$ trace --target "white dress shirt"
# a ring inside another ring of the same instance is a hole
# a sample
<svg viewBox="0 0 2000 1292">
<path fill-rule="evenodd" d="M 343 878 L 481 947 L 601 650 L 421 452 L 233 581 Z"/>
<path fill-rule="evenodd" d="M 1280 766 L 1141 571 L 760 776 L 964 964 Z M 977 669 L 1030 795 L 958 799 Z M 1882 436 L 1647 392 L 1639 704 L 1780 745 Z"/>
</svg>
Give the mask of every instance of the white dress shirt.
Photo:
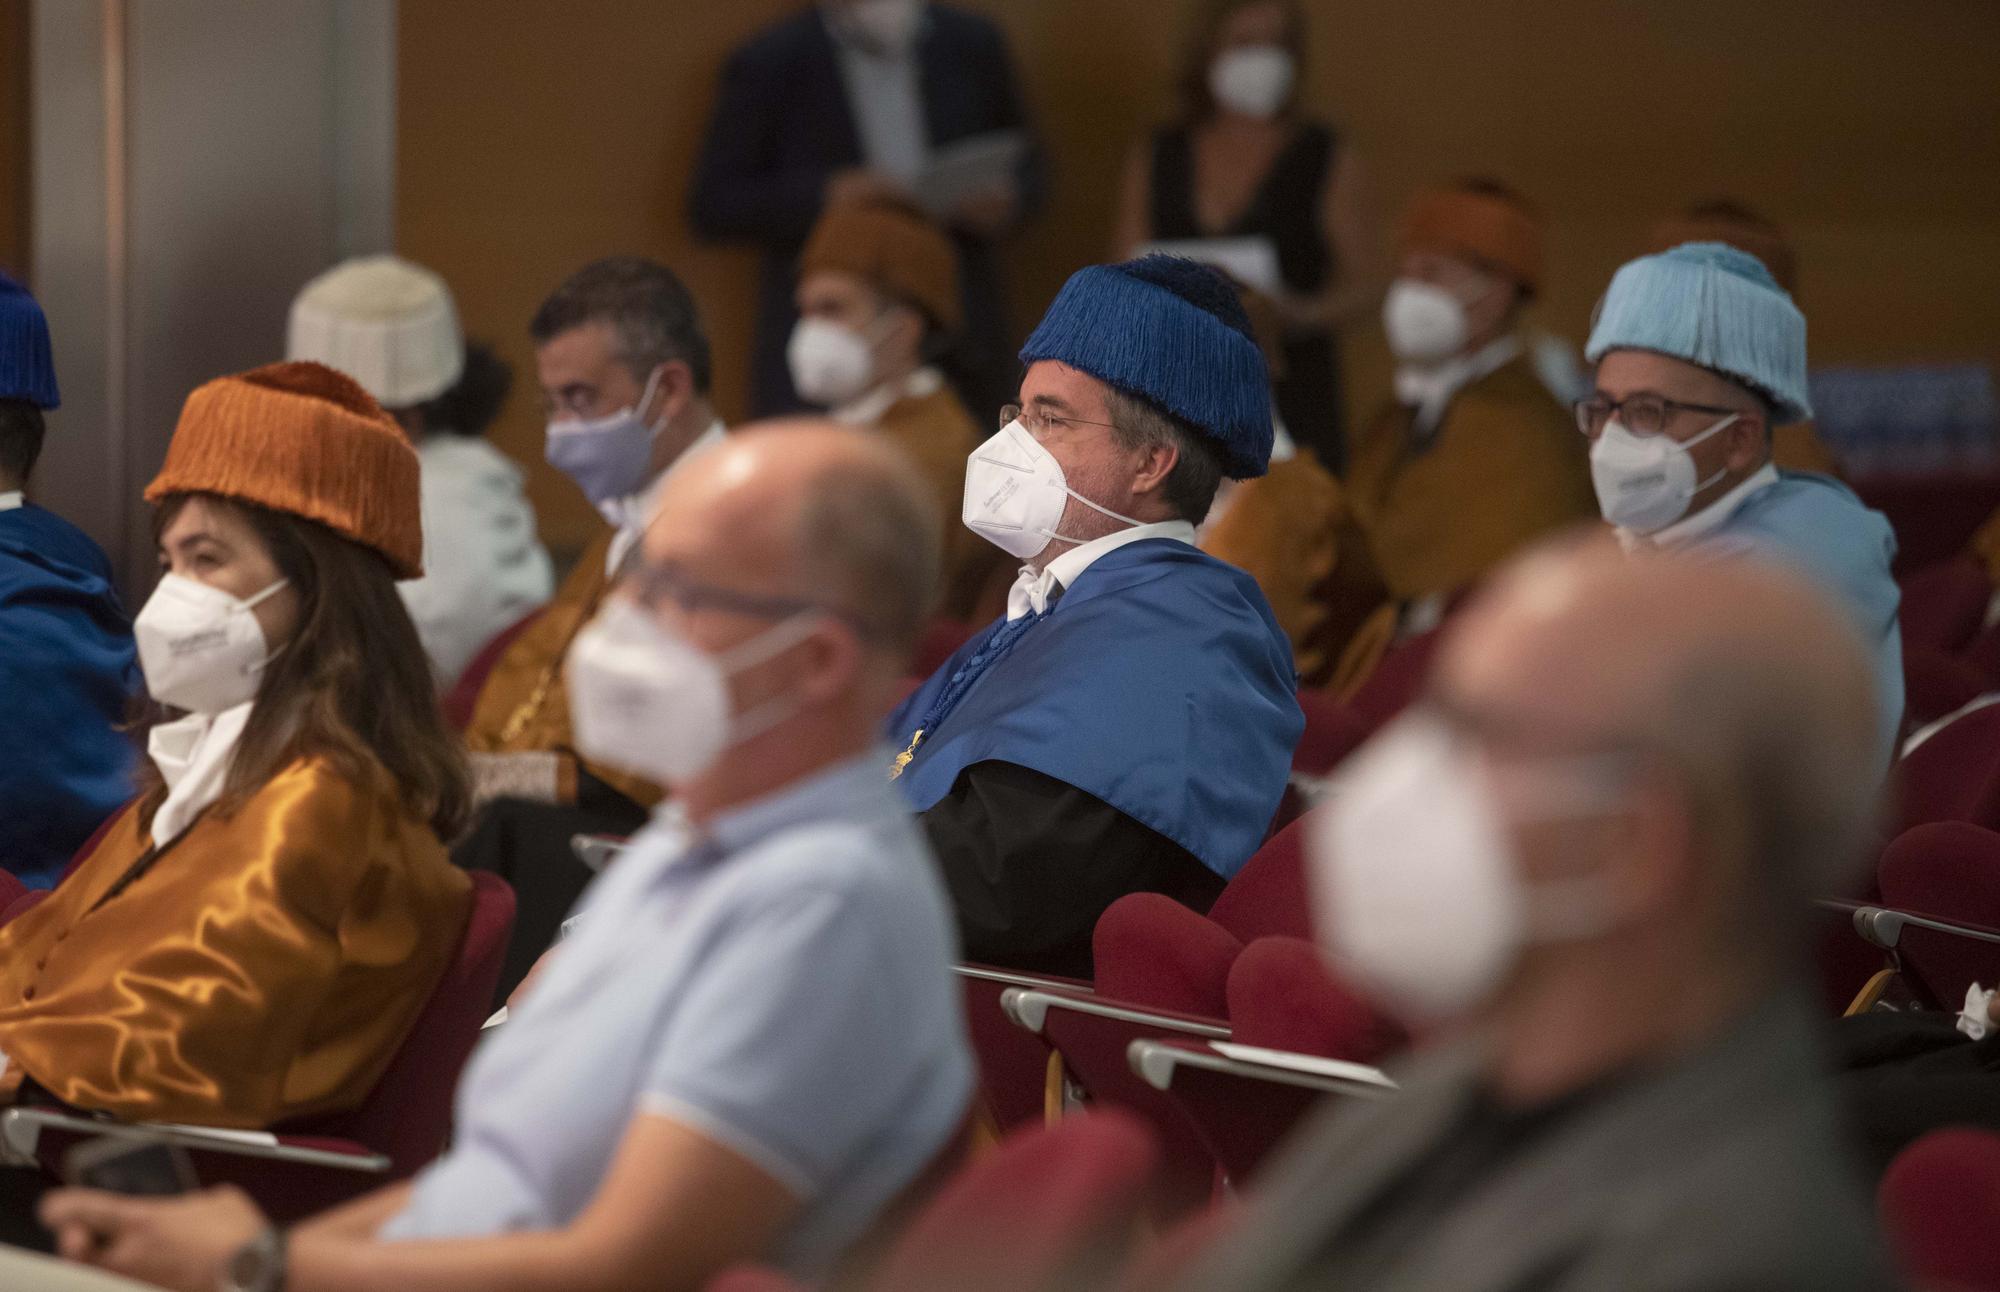
<svg viewBox="0 0 2000 1292">
<path fill-rule="evenodd" d="M 1030 613 L 1043 613 L 1055 595 L 1062 589 L 1072 586 L 1088 567 L 1102 557 L 1130 543 L 1152 538 L 1164 538 L 1192 545 L 1195 537 L 1194 525 L 1182 519 L 1133 526 L 1071 548 L 1053 559 L 1040 571 L 1024 565 L 1008 595 L 1007 618 L 1011 621 Z"/>
</svg>

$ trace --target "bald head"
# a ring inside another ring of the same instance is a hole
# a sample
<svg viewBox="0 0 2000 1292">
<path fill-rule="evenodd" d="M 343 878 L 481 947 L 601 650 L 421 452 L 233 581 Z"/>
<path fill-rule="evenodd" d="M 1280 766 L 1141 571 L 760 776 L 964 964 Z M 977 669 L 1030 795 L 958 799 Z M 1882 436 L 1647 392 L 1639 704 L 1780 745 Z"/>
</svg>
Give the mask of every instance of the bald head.
<svg viewBox="0 0 2000 1292">
<path fill-rule="evenodd" d="M 1439 661 L 1436 683 L 1441 698 L 1470 712 L 1483 727 L 1556 747 L 1628 749 L 1672 764 L 1686 784 L 1697 847 L 1741 872 L 1728 888 L 1758 899 L 1755 920 L 1802 907 L 1806 898 L 1842 888 L 1864 841 L 1878 788 L 1878 711 L 1870 666 L 1855 629 L 1819 591 L 1789 570 L 1756 559 L 1624 552 L 1607 539 L 1590 539 L 1545 546 L 1507 568 L 1465 616 Z"/>
<path fill-rule="evenodd" d="M 747 592 L 817 602 L 848 617 L 874 645 L 902 659 L 912 649 L 928 614 L 939 567 L 939 520 L 924 482 L 900 452 L 878 436 L 827 421 L 799 420 L 747 425 L 713 449 L 691 458 L 666 480 L 644 545 L 649 561 L 689 566 L 701 580 Z"/>
</svg>

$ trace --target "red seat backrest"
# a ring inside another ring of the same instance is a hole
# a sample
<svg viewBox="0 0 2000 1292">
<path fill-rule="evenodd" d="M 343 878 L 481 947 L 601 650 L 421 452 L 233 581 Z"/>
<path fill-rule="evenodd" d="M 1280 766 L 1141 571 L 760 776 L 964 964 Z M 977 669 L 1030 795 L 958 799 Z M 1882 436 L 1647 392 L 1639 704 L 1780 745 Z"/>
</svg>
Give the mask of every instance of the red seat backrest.
<svg viewBox="0 0 2000 1292">
<path fill-rule="evenodd" d="M 1926 1134 L 1898 1153 L 1879 1183 L 1877 1199 L 1881 1228 L 1903 1274 L 1916 1286 L 1929 1288 L 2000 1289 L 2000 1134 L 1972 1127 L 1948 1127 Z"/>
<path fill-rule="evenodd" d="M 1226 1017 L 1226 984 L 1231 966 L 1245 944 L 1221 925 L 1160 893 L 1130 893 L 1113 902 L 1098 919 L 1092 935 L 1095 990 L 1101 995 L 1128 1004 L 1220 1019 Z"/>
<path fill-rule="evenodd" d="M 1904 647 L 1918 646 L 1954 653 L 1967 647 L 1980 630 L 1994 589 L 1989 578 L 1975 561 L 1963 556 L 1925 566 L 1899 580 L 1901 598 L 1898 615 Z"/>
<path fill-rule="evenodd" d="M 450 688 L 440 696 L 441 707 L 447 722 L 453 729 L 463 731 L 470 723 L 479 695 L 490 673 L 509 647 L 539 619 L 546 607 L 538 607 L 493 636 L 473 657 Z"/>
<path fill-rule="evenodd" d="M 287 1134 L 320 1135 L 352 1140 L 392 1158 L 392 1178 L 408 1177 L 438 1155 L 447 1140 L 457 1081 L 488 1014 L 514 920 L 516 896 L 506 882 L 490 872 L 473 871 L 473 902 L 457 952 L 380 1080 L 364 1102 L 350 1112 L 309 1119 L 280 1128 Z"/>
<path fill-rule="evenodd" d="M 1924 822 L 1967 821 L 2000 830 L 2000 703 L 1968 711 L 1940 729 L 1902 759 L 1895 772 L 1899 791 L 1898 834 Z"/>
<path fill-rule="evenodd" d="M 1105 1109 L 1072 1115 L 1050 1126 L 1032 1128 L 1011 1136 L 953 1180 L 911 1224 L 867 1285 L 875 1292 L 1014 1292 L 1021 1288 L 1097 1286 L 1125 1258 L 1158 1163 L 1158 1151 L 1152 1132 L 1139 1118 L 1119 1110 Z"/>
<path fill-rule="evenodd" d="M 1314 943 L 1291 937 L 1265 937 L 1250 944 L 1235 961 L 1227 981 L 1227 1007 L 1233 1042 L 1371 1064 L 1405 1042 L 1401 1032 L 1332 974 Z"/>
<path fill-rule="evenodd" d="M 1885 850 L 1876 876 L 1883 903 L 1890 908 L 1987 929 L 2000 929 L 2000 833 L 1964 822 L 1950 821 L 1919 825 L 1897 837 Z M 1899 941 L 1903 963 L 1938 1005 L 1955 1010 L 1963 1003 L 1968 985 L 1977 980 L 1988 987 L 2000 985 L 2000 945 L 1907 926 Z"/>
<path fill-rule="evenodd" d="M 930 620 L 922 633 L 910 666 L 911 672 L 920 679 L 927 679 L 978 631 L 975 626 L 954 618 L 939 616 Z"/>
<path fill-rule="evenodd" d="M 1292 765 L 1294 771 L 1313 776 L 1326 776 L 1371 734 L 1372 728 L 1357 712 L 1327 691 L 1301 688 L 1297 697 L 1305 722 L 1303 733 L 1294 753 Z"/>
<path fill-rule="evenodd" d="M 1324 808 L 1316 809 L 1291 823 L 1261 846 L 1217 897 L 1207 916 L 1245 944 L 1267 935 L 1310 937 L 1309 903 L 1303 843 Z"/>
<path fill-rule="evenodd" d="M 1905 686 L 1904 731 L 1912 731 L 1953 713 L 1997 687 L 1975 663 L 1936 647 L 1906 643 L 1903 652 L 1903 670 Z"/>
</svg>

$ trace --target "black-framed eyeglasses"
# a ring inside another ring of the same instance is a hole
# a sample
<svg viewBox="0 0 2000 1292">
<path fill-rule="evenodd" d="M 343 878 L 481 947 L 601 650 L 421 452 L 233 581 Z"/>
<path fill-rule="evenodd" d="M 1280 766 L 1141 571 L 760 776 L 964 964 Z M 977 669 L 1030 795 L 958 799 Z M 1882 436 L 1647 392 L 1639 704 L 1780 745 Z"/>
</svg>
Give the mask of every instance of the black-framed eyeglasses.
<svg viewBox="0 0 2000 1292">
<path fill-rule="evenodd" d="M 1599 396 L 1577 401 L 1573 407 L 1578 428 L 1587 438 L 1596 439 L 1610 420 L 1615 416 L 1626 429 L 1639 436 L 1653 436 L 1663 433 L 1667 424 L 1676 413 L 1686 411 L 1717 415 L 1743 415 L 1743 410 L 1683 402 L 1648 393 L 1639 393 L 1616 402 Z"/>
<path fill-rule="evenodd" d="M 1028 431 L 1039 438 L 1055 428 L 1063 426 L 1087 426 L 1117 430 L 1115 424 L 1062 416 L 1038 410 L 1028 410 L 1017 404 L 1009 404 L 1002 407 L 998 417 L 998 427 L 1003 429 L 1018 419 Z"/>
</svg>

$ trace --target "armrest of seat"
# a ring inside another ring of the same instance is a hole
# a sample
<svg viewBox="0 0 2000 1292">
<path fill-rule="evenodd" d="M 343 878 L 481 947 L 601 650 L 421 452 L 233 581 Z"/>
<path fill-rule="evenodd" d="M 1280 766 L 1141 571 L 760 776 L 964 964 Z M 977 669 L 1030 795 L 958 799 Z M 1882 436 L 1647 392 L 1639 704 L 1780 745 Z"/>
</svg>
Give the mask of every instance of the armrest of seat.
<svg viewBox="0 0 2000 1292">
<path fill-rule="evenodd" d="M 1028 1031 L 1041 1034 L 1050 1011 L 1063 1011 L 1099 1017 L 1163 1032 L 1196 1038 L 1225 1040 L 1231 1035 L 1226 1023 L 1193 1015 L 1135 1007 L 1088 994 L 1017 987 L 1009 987 L 1001 993 L 1001 1008 L 1013 1022 Z"/>
<path fill-rule="evenodd" d="M 128 1123 L 76 1115 L 49 1108 L 17 1107 L 0 1112 L 0 1140 L 9 1152 L 24 1160 L 37 1160 L 41 1136 L 49 1131 L 94 1137 L 108 1137 L 169 1143 L 193 1151 L 368 1174 L 386 1174 L 392 1165 L 388 1157 L 347 1141 L 309 1137 L 295 1137 L 163 1123 Z"/>
<path fill-rule="evenodd" d="M 1915 927 L 1973 941 L 2000 944 L 2000 931 L 1982 926 L 1945 920 L 1880 906 L 1859 905 L 1852 907 L 1852 917 L 1856 933 L 1866 941 L 1886 951 L 1894 952 L 1898 949 L 1903 931 L 1907 928 Z"/>
<path fill-rule="evenodd" d="M 997 984 L 1003 987 L 1020 987 L 1029 989 L 1059 991 L 1074 994 L 1094 994 L 1093 984 L 1086 980 L 1053 975 L 1040 975 L 970 963 L 954 965 L 954 972 L 959 978 Z"/>
<path fill-rule="evenodd" d="M 1396 1083 L 1375 1067 L 1321 1057 L 1220 1042 L 1170 1038 L 1134 1040 L 1126 1052 L 1133 1071 L 1158 1091 L 1171 1091 L 1176 1073 L 1180 1068 L 1195 1068 L 1261 1082 L 1368 1098 L 1386 1097 L 1397 1089 Z"/>
</svg>

